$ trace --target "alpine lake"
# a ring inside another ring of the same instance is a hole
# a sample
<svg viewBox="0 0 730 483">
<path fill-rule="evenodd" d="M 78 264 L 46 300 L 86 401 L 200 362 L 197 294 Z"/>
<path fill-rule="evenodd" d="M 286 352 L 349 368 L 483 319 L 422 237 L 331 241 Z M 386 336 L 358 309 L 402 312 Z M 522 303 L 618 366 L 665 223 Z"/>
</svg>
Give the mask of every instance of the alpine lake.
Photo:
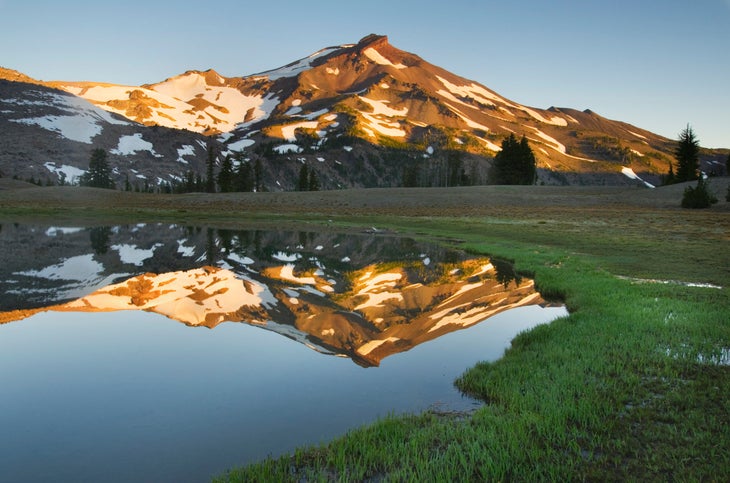
<svg viewBox="0 0 730 483">
<path fill-rule="evenodd" d="M 498 359 L 519 332 L 568 314 L 563 306 L 542 299 L 531 280 L 517 275 L 509 263 L 471 256 L 456 250 L 380 233 L 343 234 L 339 233 L 247 230 L 235 231 L 167 224 L 82 227 L 3 224 L 0 231 L 0 423 L 0 481 L 205 481 L 231 467 L 290 452 L 300 445 L 322 443 L 386 415 L 426 411 L 471 411 L 481 403 L 459 394 L 452 381 L 477 361 Z"/>
</svg>

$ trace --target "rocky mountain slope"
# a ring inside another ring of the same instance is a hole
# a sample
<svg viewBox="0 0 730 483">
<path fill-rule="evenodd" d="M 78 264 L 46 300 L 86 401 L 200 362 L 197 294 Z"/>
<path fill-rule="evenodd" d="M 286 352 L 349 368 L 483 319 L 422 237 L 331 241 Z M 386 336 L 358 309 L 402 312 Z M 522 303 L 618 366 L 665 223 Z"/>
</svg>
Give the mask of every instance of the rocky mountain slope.
<svg viewBox="0 0 730 483">
<path fill-rule="evenodd" d="M 213 140 L 220 158 L 232 154 L 241 162 L 261 161 L 263 188 L 271 190 L 294 189 L 303 162 L 316 171 L 324 188 L 415 185 L 428 186 L 486 183 L 490 160 L 500 148 L 501 141 L 511 133 L 527 137 L 537 157 L 540 182 L 550 184 L 657 184 L 673 158 L 674 141 L 623 122 L 606 119 L 593 112 L 562 108 L 539 109 L 514 102 L 473 81 L 455 75 L 391 45 L 385 36 L 371 35 L 354 44 L 329 47 L 280 68 L 248 76 L 224 77 L 212 70 L 188 72 L 156 84 L 129 86 L 83 82 L 38 82 L 11 71 L 0 72 L 7 81 L 0 85 L 0 121 L 5 128 L 9 121 L 18 127 L 50 130 L 78 143 L 101 145 L 118 158 L 111 159 L 119 176 L 137 177 L 142 165 L 155 167 L 143 176 L 157 184 L 181 178 L 188 169 L 203 174 L 200 163 L 204 161 L 206 137 Z M 77 99 L 74 105 L 82 119 L 104 124 L 104 137 L 88 129 L 82 137 L 72 133 L 51 114 L 24 112 L 31 107 L 41 107 L 38 100 L 21 96 L 24 91 L 38 92 L 67 106 L 52 108 L 68 111 L 69 99 Z M 727 155 L 722 151 L 705 151 L 702 169 L 716 172 Z M 18 172 L 6 155 L 13 141 L 3 140 L 0 170 Z M 67 161 L 80 170 L 87 160 L 75 155 Z M 34 150 L 34 163 L 44 153 Z M 59 164 L 46 153 L 47 162 Z"/>
</svg>

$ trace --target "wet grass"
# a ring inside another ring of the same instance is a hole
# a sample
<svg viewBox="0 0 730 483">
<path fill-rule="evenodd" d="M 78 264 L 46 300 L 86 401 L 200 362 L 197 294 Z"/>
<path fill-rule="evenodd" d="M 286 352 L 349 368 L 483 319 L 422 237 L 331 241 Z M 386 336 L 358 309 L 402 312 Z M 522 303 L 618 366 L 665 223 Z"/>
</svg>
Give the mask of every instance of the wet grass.
<svg viewBox="0 0 730 483">
<path fill-rule="evenodd" d="M 298 449 L 295 453 L 230 470 L 217 478 L 221 481 L 492 481 L 505 480 L 730 481 L 730 320 L 730 216 L 727 202 L 707 211 L 681 210 L 666 202 L 641 199 L 633 204 L 607 196 L 598 200 L 594 191 L 515 191 L 512 201 L 496 205 L 494 201 L 512 190 L 460 191 L 475 197 L 463 210 L 439 208 L 448 198 L 426 204 L 436 191 L 421 193 L 418 203 L 405 201 L 419 197 L 417 191 L 403 191 L 390 207 L 382 199 L 372 208 L 373 192 L 366 192 L 359 202 L 354 194 L 325 193 L 327 205 L 301 204 L 285 209 L 280 205 L 213 210 L 215 198 L 197 206 L 155 207 L 151 201 L 115 209 L 80 210 L 67 216 L 86 216 L 95 223 L 113 219 L 207 223 L 222 226 L 268 223 L 293 224 L 341 230 L 360 230 L 374 226 L 514 261 L 519 272 L 533 274 L 539 290 L 547 297 L 561 297 L 572 315 L 519 335 L 502 359 L 468 368 L 455 384 L 486 403 L 473 413 L 393 416 L 352 431 L 329 444 Z M 31 208 L 0 206 L 0 217 L 33 216 L 34 212 L 58 217 L 58 210 L 45 205 Z M 712 283 L 724 288 L 687 287 L 680 282 Z M 638 282 L 633 279 L 665 280 L 672 283 Z M 526 192 L 535 199 L 523 202 Z M 647 196 L 661 196 L 659 189 Z M 349 212 L 341 210 L 346 199 Z"/>
<path fill-rule="evenodd" d="M 223 481 L 254 481 L 272 479 L 288 481 L 383 481 L 688 480 L 729 481 L 730 475 L 730 371 L 726 355 L 730 347 L 730 260 L 724 250 L 730 231 L 715 226 L 713 220 L 658 210 L 629 220 L 619 213 L 594 211 L 537 224 L 527 217 L 521 219 L 381 218 L 380 225 L 421 236 L 458 238 L 468 250 L 515 260 L 518 270 L 533 273 L 542 293 L 563 298 L 572 312 L 570 316 L 519 335 L 503 359 L 470 368 L 455 382 L 460 389 L 486 402 L 475 414 L 461 416 L 432 414 L 386 418 L 323 446 L 300 449 L 295 454 L 236 469 L 219 478 Z M 714 283 L 726 288 L 689 287 L 676 283 L 637 283 L 616 276 Z M 656 229 L 647 231 L 644 216 L 650 217 Z"/>
</svg>

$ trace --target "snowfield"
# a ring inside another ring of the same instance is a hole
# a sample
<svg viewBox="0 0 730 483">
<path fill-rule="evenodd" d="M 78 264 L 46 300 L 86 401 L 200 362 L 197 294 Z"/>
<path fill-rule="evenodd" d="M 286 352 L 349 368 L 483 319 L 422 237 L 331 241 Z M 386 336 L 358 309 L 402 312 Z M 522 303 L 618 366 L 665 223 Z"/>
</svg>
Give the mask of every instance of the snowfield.
<svg viewBox="0 0 730 483">
<path fill-rule="evenodd" d="M 101 106 L 107 110 L 125 116 L 129 105 L 133 102 L 141 102 L 149 108 L 150 114 L 140 121 L 157 124 L 162 126 L 201 132 L 211 128 L 224 132 L 232 131 L 249 117 L 248 123 L 267 118 L 280 101 L 272 93 L 265 96 L 247 96 L 237 89 L 221 85 L 208 85 L 204 74 L 196 72 L 190 72 L 158 84 L 142 87 L 111 85 L 101 85 L 89 87 L 81 87 L 77 85 L 67 85 L 61 86 L 64 90 Z M 218 76 L 218 81 L 222 83 L 226 80 Z"/>
<path fill-rule="evenodd" d="M 31 125 L 36 125 L 44 129 L 55 132 L 68 139 L 88 144 L 92 144 L 92 139 L 102 132 L 104 124 L 129 125 L 126 121 L 118 120 L 108 112 L 93 105 L 80 97 L 43 92 L 36 93 L 40 99 L 35 105 L 43 105 L 56 108 L 62 111 L 64 115 L 48 115 L 40 117 L 21 119 L 13 119 L 9 121 Z M 12 103 L 12 100 L 3 100 L 3 102 Z"/>
<path fill-rule="evenodd" d="M 621 173 L 631 179 L 633 179 L 642 182 L 646 187 L 651 188 L 655 188 L 655 186 L 645 181 L 636 174 L 631 168 L 627 167 L 622 167 Z"/>
<path fill-rule="evenodd" d="M 382 65 L 389 66 L 393 67 L 397 69 L 404 69 L 408 67 L 400 63 L 395 65 L 374 48 L 366 48 L 363 52 L 368 58 L 377 64 Z"/>
<path fill-rule="evenodd" d="M 87 171 L 73 166 L 67 165 L 62 165 L 59 167 L 56 163 L 50 162 L 43 164 L 49 171 L 58 174 L 62 173 L 65 177 L 66 182 L 72 184 L 76 182 Z"/>
<path fill-rule="evenodd" d="M 132 155 L 142 151 L 147 151 L 157 158 L 162 157 L 163 156 L 155 152 L 153 144 L 142 139 L 142 133 L 136 133 L 133 135 L 122 136 L 119 140 L 117 148 L 110 150 L 110 153 L 121 155 Z"/>
<path fill-rule="evenodd" d="M 384 119 L 385 118 L 399 117 L 404 118 L 408 112 L 407 106 L 400 109 L 395 109 L 388 106 L 389 101 L 383 100 L 376 100 L 360 96 L 358 98 L 371 106 L 374 112 L 370 113 L 360 111 L 360 113 L 367 121 L 370 128 L 371 137 L 375 137 L 374 130 L 386 136 L 397 137 L 406 137 L 406 131 L 401 128 L 399 122 L 394 120 Z"/>
</svg>

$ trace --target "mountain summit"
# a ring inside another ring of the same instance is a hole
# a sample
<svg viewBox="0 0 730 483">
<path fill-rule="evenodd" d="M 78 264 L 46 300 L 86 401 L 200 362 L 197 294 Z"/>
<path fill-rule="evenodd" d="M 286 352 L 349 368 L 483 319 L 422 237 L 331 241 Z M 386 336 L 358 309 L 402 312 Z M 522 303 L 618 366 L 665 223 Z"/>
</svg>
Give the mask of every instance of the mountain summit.
<svg viewBox="0 0 730 483">
<path fill-rule="evenodd" d="M 155 84 L 128 86 L 87 82 L 37 82 L 11 70 L 0 77 L 28 86 L 42 86 L 87 100 L 93 107 L 129 121 L 134 134 L 122 134 L 115 139 L 93 138 L 93 144 L 100 144 L 116 156 L 144 153 L 148 162 L 140 164 L 158 184 L 178 180 L 191 170 L 201 173 L 206 142 L 197 137 L 190 141 L 181 140 L 184 132 L 205 136 L 217 144 L 220 152 L 237 157 L 242 162 L 260 161 L 265 189 L 293 189 L 301 163 L 313 164 L 326 188 L 411 185 L 432 186 L 487 182 L 486 173 L 503 140 L 511 134 L 526 137 L 537 157 L 539 182 L 554 184 L 656 184 L 670 166 L 674 142 L 629 124 L 604 118 L 594 112 L 562 108 L 539 109 L 511 101 L 477 82 L 460 77 L 390 44 L 387 36 L 368 35 L 356 43 L 328 47 L 281 67 L 248 76 L 225 77 L 212 70 L 192 70 Z M 172 146 L 179 155 L 177 166 L 161 163 L 166 151 L 151 139 L 159 137 L 161 127 L 179 133 Z M 119 177 L 135 175 L 124 159 L 111 157 Z M 5 109 L 14 125 L 51 125 L 16 116 L 12 109 Z M 165 166 L 165 172 L 149 168 L 149 163 Z M 12 172 L 12 168 L 0 164 L 0 170 Z M 75 164 L 79 169 L 89 158 Z M 148 129 L 158 129 L 154 137 Z"/>
</svg>

